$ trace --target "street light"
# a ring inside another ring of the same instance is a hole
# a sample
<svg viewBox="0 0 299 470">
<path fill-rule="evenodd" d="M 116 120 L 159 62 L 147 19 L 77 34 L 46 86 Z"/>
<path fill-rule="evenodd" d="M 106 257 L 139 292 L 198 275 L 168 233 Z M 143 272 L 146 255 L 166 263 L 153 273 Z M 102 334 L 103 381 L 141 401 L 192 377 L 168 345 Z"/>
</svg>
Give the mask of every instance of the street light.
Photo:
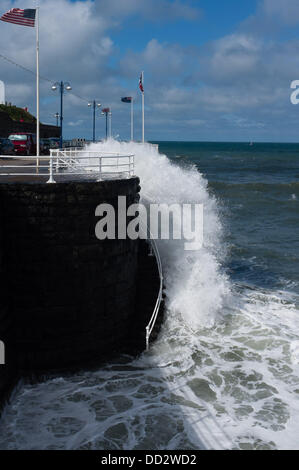
<svg viewBox="0 0 299 470">
<path fill-rule="evenodd" d="M 108 137 L 108 116 L 111 116 L 111 113 L 110 108 L 103 108 L 101 114 L 106 116 L 106 141 Z M 111 123 L 110 125 L 110 135 L 111 133 Z M 111 135 L 110 136 L 111 138 Z"/>
<path fill-rule="evenodd" d="M 54 116 L 55 118 L 56 116 L 56 127 L 58 127 L 58 120 L 60 116 L 60 115 L 57 111 Z"/>
<path fill-rule="evenodd" d="M 58 88 L 60 92 L 60 147 L 62 150 L 63 144 L 63 95 L 65 90 L 68 91 L 72 89 L 69 83 L 70 82 L 66 82 L 60 81 L 62 82 L 57 82 L 52 85 L 51 89 L 55 92 Z"/>
<path fill-rule="evenodd" d="M 93 142 L 95 142 L 95 118 L 96 106 L 101 107 L 101 104 L 100 103 L 96 103 L 96 101 L 94 100 L 90 103 L 88 103 L 88 106 L 91 107 L 92 105 L 93 109 Z"/>
</svg>

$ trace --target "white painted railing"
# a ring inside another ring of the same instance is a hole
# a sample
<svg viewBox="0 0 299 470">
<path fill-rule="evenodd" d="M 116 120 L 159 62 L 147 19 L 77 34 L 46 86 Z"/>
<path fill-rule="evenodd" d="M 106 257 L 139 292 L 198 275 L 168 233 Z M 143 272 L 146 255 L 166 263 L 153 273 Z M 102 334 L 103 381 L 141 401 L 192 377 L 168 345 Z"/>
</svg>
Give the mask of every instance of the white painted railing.
<svg viewBox="0 0 299 470">
<path fill-rule="evenodd" d="M 39 156 L 39 164 L 36 163 L 36 157 L 6 156 L 0 156 L 1 159 L 14 160 L 17 164 L 0 164 L 0 176 L 27 176 L 37 177 L 49 175 L 47 183 L 55 183 L 55 175 L 66 175 L 70 174 L 74 176 L 94 176 L 99 180 L 117 178 L 128 178 L 134 175 L 134 155 L 130 154 L 104 153 L 95 150 L 91 151 L 74 148 L 70 149 L 50 149 L 50 156 Z"/>
<path fill-rule="evenodd" d="M 163 275 L 162 264 L 158 248 L 156 243 L 152 236 L 151 232 L 148 229 L 148 241 L 150 244 L 151 250 L 151 254 L 155 256 L 157 264 L 159 275 L 160 284 L 159 285 L 159 291 L 158 295 L 152 316 L 146 328 L 146 350 L 149 351 L 149 342 L 150 336 L 155 325 L 156 320 L 158 315 L 161 303 L 163 296 Z"/>
</svg>

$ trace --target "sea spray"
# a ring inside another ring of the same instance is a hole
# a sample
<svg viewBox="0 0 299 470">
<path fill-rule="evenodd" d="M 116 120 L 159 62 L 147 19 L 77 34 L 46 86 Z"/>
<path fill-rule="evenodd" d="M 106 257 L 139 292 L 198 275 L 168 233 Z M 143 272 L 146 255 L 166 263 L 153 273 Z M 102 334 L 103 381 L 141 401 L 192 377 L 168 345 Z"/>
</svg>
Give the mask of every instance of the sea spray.
<svg viewBox="0 0 299 470">
<path fill-rule="evenodd" d="M 197 329 L 207 325 L 211 326 L 215 320 L 216 315 L 221 312 L 223 302 L 229 291 L 229 284 L 225 276 L 220 270 L 218 258 L 225 250 L 221 243 L 222 231 L 216 200 L 209 194 L 206 181 L 198 170 L 194 167 L 182 168 L 170 162 L 166 155 L 160 154 L 156 146 L 149 144 L 144 144 L 129 142 L 119 142 L 112 139 L 104 142 L 88 145 L 87 150 L 97 150 L 103 152 L 119 153 L 120 155 L 135 154 L 135 174 L 139 176 L 141 183 L 141 202 L 146 205 L 151 203 L 162 204 L 202 204 L 204 212 L 203 223 L 203 247 L 199 250 L 189 252 L 184 249 L 184 240 L 158 240 L 158 246 L 162 260 L 167 300 L 167 307 L 171 316 L 180 315 L 182 321 L 186 322 L 189 328 Z"/>
</svg>

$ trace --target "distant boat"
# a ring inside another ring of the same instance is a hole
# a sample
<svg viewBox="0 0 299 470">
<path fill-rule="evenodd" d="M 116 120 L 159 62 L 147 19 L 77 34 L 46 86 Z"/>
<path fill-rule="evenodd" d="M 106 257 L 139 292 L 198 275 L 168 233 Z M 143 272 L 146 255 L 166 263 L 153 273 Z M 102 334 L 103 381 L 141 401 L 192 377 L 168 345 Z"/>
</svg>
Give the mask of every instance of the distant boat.
<svg viewBox="0 0 299 470">
<path fill-rule="evenodd" d="M 251 146 L 253 146 L 253 142 L 252 141 L 248 144 Z"/>
</svg>

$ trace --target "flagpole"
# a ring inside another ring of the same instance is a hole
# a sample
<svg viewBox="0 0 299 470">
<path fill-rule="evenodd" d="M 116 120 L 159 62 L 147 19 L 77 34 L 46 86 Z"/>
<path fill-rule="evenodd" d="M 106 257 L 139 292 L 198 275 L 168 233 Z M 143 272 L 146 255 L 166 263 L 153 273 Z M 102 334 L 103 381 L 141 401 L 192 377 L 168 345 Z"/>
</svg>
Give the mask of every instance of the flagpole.
<svg viewBox="0 0 299 470">
<path fill-rule="evenodd" d="M 109 118 L 109 137 L 111 140 L 112 136 L 112 112 L 110 107 Z"/>
<path fill-rule="evenodd" d="M 144 87 L 143 87 L 142 96 L 142 143 L 144 143 Z M 144 73 L 142 70 L 142 87 L 144 82 Z"/>
<path fill-rule="evenodd" d="M 133 125 L 133 98 L 132 96 L 131 103 L 131 140 L 132 142 L 134 138 Z"/>
<path fill-rule="evenodd" d="M 37 118 L 36 125 L 36 164 L 37 170 L 39 166 L 40 144 L 40 120 L 39 113 L 40 115 L 39 104 L 39 7 L 37 4 L 36 11 L 36 120 Z"/>
</svg>

